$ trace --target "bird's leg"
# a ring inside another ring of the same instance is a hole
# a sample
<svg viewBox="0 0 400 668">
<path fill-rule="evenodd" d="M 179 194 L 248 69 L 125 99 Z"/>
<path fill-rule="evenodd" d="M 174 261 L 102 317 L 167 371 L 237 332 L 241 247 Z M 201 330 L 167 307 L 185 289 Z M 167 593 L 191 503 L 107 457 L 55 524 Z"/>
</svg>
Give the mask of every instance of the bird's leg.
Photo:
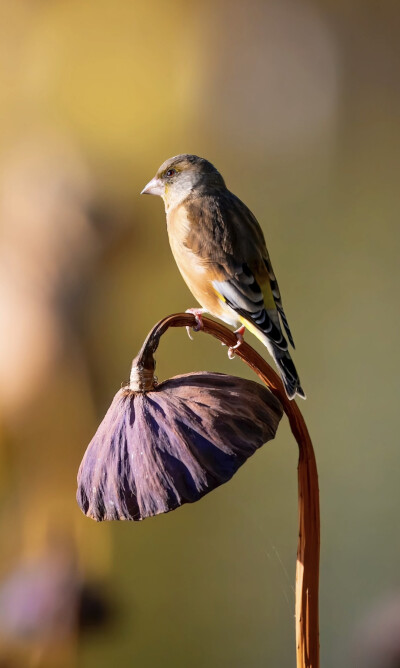
<svg viewBox="0 0 400 668">
<path fill-rule="evenodd" d="M 235 350 L 240 347 L 241 344 L 243 343 L 244 339 L 245 326 L 243 325 L 233 332 L 236 334 L 237 339 L 237 343 L 233 346 L 229 347 L 228 351 L 228 355 L 229 359 L 233 359 L 235 355 Z"/>
<path fill-rule="evenodd" d="M 187 326 L 186 327 L 187 332 L 190 339 L 193 340 L 193 338 L 191 334 L 191 329 L 196 332 L 201 330 L 202 328 L 203 330 L 202 314 L 206 312 L 206 309 L 202 308 L 190 308 L 185 311 L 186 313 L 190 313 L 194 315 L 196 320 L 196 326 L 193 327 Z"/>
</svg>

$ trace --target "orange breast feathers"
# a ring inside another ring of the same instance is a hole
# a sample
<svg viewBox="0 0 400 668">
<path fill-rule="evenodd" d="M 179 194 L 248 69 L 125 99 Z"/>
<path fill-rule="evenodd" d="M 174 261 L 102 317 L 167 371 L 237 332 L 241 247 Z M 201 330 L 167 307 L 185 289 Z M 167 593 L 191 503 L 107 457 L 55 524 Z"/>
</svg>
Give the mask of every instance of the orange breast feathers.
<svg viewBox="0 0 400 668">
<path fill-rule="evenodd" d="M 212 280 L 220 280 L 221 278 L 216 266 L 211 262 L 207 262 L 206 258 L 201 257 L 192 251 L 186 244 L 189 235 L 190 227 L 190 222 L 184 205 L 180 205 L 167 213 L 167 225 L 168 233 L 171 249 L 180 272 L 193 295 L 203 308 L 213 315 L 217 317 L 223 318 L 226 307 L 221 302 L 212 284 Z"/>
</svg>

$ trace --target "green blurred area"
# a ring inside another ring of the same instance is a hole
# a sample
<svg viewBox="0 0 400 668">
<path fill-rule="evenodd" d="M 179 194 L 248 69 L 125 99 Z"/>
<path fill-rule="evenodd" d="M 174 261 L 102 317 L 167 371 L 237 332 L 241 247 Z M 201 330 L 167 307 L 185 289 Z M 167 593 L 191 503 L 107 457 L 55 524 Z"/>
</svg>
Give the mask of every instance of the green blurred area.
<svg viewBox="0 0 400 668">
<path fill-rule="evenodd" d="M 294 356 L 308 399 L 301 405 L 314 442 L 320 477 L 322 533 L 321 576 L 321 666 L 353 666 L 353 646 L 359 623 L 384 595 L 398 592 L 400 559 L 398 404 L 399 258 L 400 52 L 398 3 L 261 1 L 142 3 L 132 0 L 1 0 L 0 5 L 0 442 L 2 578 L 18 563 L 44 555 L 54 541 L 72 545 L 80 570 L 88 579 L 106 583 L 116 618 L 106 629 L 79 636 L 37 659 L 29 644 L 13 665 L 173 667 L 288 668 L 295 663 L 294 616 L 294 579 L 297 536 L 297 451 L 287 424 L 281 423 L 276 440 L 256 454 L 231 481 L 198 503 L 138 524 L 95 524 L 81 514 L 75 502 L 76 474 L 82 455 L 116 390 L 129 377 L 130 363 L 153 324 L 166 315 L 195 305 L 177 270 L 168 245 L 162 201 L 138 196 L 164 159 L 182 152 L 196 153 L 214 162 L 229 186 L 253 211 L 263 227 L 297 347 Z M 229 361 L 225 349 L 200 333 L 192 343 L 181 330 L 167 333 L 156 356 L 159 379 L 202 368 L 251 377 L 239 360 Z M 3 636 L 0 649 L 11 656 L 19 650 Z M 262 355 L 267 351 L 248 337 Z"/>
</svg>

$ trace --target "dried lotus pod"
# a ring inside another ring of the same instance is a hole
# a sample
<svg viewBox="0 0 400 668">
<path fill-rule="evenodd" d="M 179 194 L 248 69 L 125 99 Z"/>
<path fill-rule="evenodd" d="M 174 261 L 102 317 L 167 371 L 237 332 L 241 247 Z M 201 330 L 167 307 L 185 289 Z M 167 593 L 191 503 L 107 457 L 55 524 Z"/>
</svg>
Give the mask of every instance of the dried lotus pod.
<svg viewBox="0 0 400 668">
<path fill-rule="evenodd" d="M 83 513 L 96 520 L 139 520 L 175 509 L 185 503 L 194 502 L 215 488 L 229 480 L 241 465 L 265 442 L 274 438 L 282 413 L 282 406 L 272 393 L 259 383 L 218 373 L 199 372 L 174 377 L 153 387 L 154 381 L 151 373 L 147 384 L 151 389 L 145 392 L 124 388 L 117 393 L 104 419 L 87 449 L 79 470 L 77 499 Z"/>
</svg>

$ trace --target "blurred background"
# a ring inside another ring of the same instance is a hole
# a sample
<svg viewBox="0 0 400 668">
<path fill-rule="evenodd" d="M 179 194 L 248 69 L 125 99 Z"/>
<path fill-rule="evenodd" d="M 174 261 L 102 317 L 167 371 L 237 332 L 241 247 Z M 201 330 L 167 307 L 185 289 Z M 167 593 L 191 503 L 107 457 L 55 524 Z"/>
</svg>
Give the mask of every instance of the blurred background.
<svg viewBox="0 0 400 668">
<path fill-rule="evenodd" d="M 169 250 L 161 199 L 138 196 L 164 159 L 184 151 L 207 157 L 220 169 L 229 187 L 254 211 L 264 230 L 297 346 L 295 360 L 309 399 L 301 405 L 315 445 L 320 477 L 322 529 L 321 578 L 321 664 L 326 668 L 400 666 L 400 575 L 398 380 L 399 283 L 400 13 L 399 2 L 259 0 L 201 3 L 123 0 L 0 0 L 0 533 L 0 666 L 10 668 L 28 666 L 100 668 L 107 665 L 176 668 L 233 668 L 290 667 L 295 664 L 294 583 L 297 536 L 297 448 L 284 420 L 275 440 L 248 461 L 233 480 L 194 505 L 139 523 L 96 524 L 82 515 L 75 501 L 76 475 L 82 455 L 115 392 L 129 376 L 130 363 L 153 324 L 163 316 L 195 306 Z M 211 370 L 252 377 L 239 360 L 229 361 L 225 351 L 209 337 L 198 335 L 192 343 L 181 329 L 165 335 L 157 357 L 159 379 L 192 370 Z"/>
</svg>

